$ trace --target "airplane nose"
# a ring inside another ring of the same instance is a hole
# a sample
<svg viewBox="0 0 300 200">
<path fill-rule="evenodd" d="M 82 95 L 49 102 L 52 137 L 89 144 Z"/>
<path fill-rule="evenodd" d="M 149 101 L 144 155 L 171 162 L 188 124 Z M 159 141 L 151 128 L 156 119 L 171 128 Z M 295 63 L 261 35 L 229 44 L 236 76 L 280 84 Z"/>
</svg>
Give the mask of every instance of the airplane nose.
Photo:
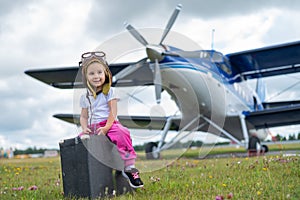
<svg viewBox="0 0 300 200">
<path fill-rule="evenodd" d="M 147 45 L 146 50 L 147 55 L 149 59 L 153 62 L 155 62 L 156 59 L 159 63 L 164 58 L 163 54 L 165 50 L 159 45 Z"/>
</svg>

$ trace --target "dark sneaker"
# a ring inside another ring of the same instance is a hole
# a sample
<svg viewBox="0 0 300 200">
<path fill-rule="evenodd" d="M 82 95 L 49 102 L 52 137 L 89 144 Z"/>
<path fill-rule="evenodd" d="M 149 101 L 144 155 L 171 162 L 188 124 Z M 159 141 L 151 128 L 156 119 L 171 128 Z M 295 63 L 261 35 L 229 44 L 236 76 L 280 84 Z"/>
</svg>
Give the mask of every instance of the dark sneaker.
<svg viewBox="0 0 300 200">
<path fill-rule="evenodd" d="M 129 183 L 131 187 L 136 188 L 140 188 L 144 186 L 142 181 L 141 180 L 139 176 L 139 171 L 135 168 L 130 169 L 132 170 L 126 171 L 122 171 L 122 175 L 127 179 L 129 180 Z"/>
</svg>

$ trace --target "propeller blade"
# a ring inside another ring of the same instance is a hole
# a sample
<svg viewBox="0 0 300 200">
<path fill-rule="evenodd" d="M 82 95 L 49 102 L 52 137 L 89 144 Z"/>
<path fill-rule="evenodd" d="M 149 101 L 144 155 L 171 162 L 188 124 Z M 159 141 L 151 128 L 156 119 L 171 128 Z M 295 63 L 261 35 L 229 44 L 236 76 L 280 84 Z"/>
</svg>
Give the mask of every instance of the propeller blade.
<svg viewBox="0 0 300 200">
<path fill-rule="evenodd" d="M 125 23 L 125 26 L 127 30 L 131 33 L 131 35 L 143 45 L 145 46 L 149 44 L 148 43 L 142 35 L 131 25 L 127 23 Z"/>
<path fill-rule="evenodd" d="M 165 29 L 161 39 L 160 43 L 161 45 L 167 35 L 171 29 L 180 11 L 182 7 L 182 5 L 180 4 L 178 4 L 175 9 L 172 15 L 169 20 L 167 25 Z"/>
<path fill-rule="evenodd" d="M 155 60 L 154 73 L 154 82 L 155 90 L 156 100 L 157 104 L 160 104 L 161 100 L 161 96 L 162 86 L 161 74 L 159 64 L 157 59 Z"/>
<path fill-rule="evenodd" d="M 148 58 L 144 58 L 134 64 L 131 65 L 125 68 L 121 71 L 116 74 L 113 78 L 113 83 L 117 82 L 118 80 L 126 78 L 127 76 L 133 73 L 140 68 L 143 67 L 147 59 Z"/>
</svg>

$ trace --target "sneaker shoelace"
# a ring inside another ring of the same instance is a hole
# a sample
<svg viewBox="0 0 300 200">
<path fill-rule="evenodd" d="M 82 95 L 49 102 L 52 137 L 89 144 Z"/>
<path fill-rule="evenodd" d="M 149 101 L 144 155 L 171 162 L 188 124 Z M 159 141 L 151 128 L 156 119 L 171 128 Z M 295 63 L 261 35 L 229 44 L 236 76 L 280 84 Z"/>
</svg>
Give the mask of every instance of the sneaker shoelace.
<svg viewBox="0 0 300 200">
<path fill-rule="evenodd" d="M 139 173 L 137 172 L 133 172 L 132 174 L 134 179 L 140 178 L 139 177 Z"/>
</svg>

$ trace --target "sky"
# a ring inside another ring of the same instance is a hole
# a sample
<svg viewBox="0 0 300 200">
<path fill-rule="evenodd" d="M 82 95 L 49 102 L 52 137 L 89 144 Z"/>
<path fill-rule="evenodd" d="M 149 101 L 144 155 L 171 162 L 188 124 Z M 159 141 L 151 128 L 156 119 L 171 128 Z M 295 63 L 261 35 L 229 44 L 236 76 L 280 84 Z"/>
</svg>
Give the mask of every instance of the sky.
<svg viewBox="0 0 300 200">
<path fill-rule="evenodd" d="M 83 52 L 93 50 L 100 45 L 125 32 L 124 23 L 126 21 L 139 28 L 164 28 L 171 14 L 178 3 L 182 4 L 182 10 L 172 30 L 189 38 L 205 49 L 211 49 L 212 32 L 214 28 L 214 48 L 224 54 L 300 40 L 300 2 L 296 0 L 254 0 L 250 1 L 230 0 L 183 0 L 149 1 L 117 0 L 113 1 L 95 0 L 76 0 L 72 1 L 64 0 L 0 0 L 0 7 L 0 94 L 1 100 L 0 107 L 1 111 L 0 120 L 0 147 L 24 149 L 28 147 L 47 148 L 58 148 L 59 140 L 75 137 L 80 128 L 52 117 L 56 113 L 73 113 L 78 105 L 74 105 L 74 91 L 53 88 L 24 74 L 25 70 L 69 66 L 76 66 Z M 266 81 L 268 92 L 267 99 L 272 102 L 286 99 L 299 100 L 300 96 L 300 74 L 292 74 L 274 78 Z M 273 129 L 274 133 L 280 132 L 291 133 L 299 132 L 299 126 L 291 126 L 289 127 Z M 284 92 L 288 87 L 288 91 Z"/>
</svg>

